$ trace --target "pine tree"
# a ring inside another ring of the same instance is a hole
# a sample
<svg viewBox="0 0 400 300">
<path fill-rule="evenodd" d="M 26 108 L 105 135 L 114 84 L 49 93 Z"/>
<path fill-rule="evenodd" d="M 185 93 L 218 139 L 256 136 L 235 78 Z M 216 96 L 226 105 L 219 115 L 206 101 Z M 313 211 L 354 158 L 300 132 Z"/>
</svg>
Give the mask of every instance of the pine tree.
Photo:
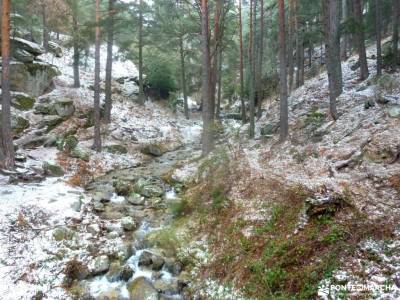
<svg viewBox="0 0 400 300">
<path fill-rule="evenodd" d="M 214 140 L 213 136 L 214 126 L 214 106 L 213 108 L 210 92 L 211 75 L 209 35 L 210 28 L 209 27 L 209 17 L 208 0 L 201 0 L 201 4 L 200 8 L 201 10 L 202 44 L 202 117 L 203 121 L 202 144 L 202 155 L 205 156 L 209 154 L 214 148 Z"/>
<path fill-rule="evenodd" d="M 2 99 L 1 122 L 2 120 L 1 129 L 1 144 L 0 163 L 0 167 L 7 169 L 10 169 L 14 167 L 14 149 L 11 128 L 11 114 L 10 107 L 11 101 L 9 73 L 10 75 L 10 0 L 2 0 L 2 26 L 1 33 L 2 73 L 1 83 L 2 91 Z"/>
<path fill-rule="evenodd" d="M 366 54 L 365 41 L 364 29 L 363 18 L 363 8 L 360 0 L 353 0 L 353 7 L 354 19 L 356 23 L 356 31 L 354 35 L 356 40 L 358 50 L 360 69 L 360 80 L 364 80 L 368 78 L 369 73 Z"/>
<path fill-rule="evenodd" d="M 379 77 L 382 73 L 382 64 L 381 43 L 381 34 L 382 20 L 381 11 L 382 9 L 381 4 L 381 0 L 375 0 L 375 23 L 376 39 L 377 55 L 376 53 L 377 61 L 377 74 Z"/>
<path fill-rule="evenodd" d="M 246 112 L 244 96 L 244 76 L 243 72 L 244 66 L 244 60 L 243 55 L 244 57 L 243 50 L 243 37 L 242 6 L 242 0 L 239 0 L 239 32 L 240 62 L 240 93 L 241 109 L 242 123 L 244 124 L 246 121 Z"/>
<path fill-rule="evenodd" d="M 322 6 L 323 10 L 326 53 L 326 64 L 329 82 L 330 108 L 330 114 L 335 121 L 338 117 L 336 105 L 336 99 L 342 92 L 342 73 L 340 55 L 340 46 L 339 23 L 339 2 L 335 0 L 322 0 Z"/>
<path fill-rule="evenodd" d="M 280 141 L 282 142 L 286 140 L 288 136 L 288 116 L 287 83 L 286 60 L 286 54 L 285 31 L 285 9 L 284 0 L 278 0 L 279 22 L 279 74 L 280 79 L 279 83 L 280 87 Z"/>
<path fill-rule="evenodd" d="M 104 119 L 106 123 L 110 123 L 111 119 L 112 101 L 112 93 L 111 89 L 112 71 L 113 54 L 114 30 L 114 4 L 115 0 L 109 0 L 108 14 L 107 39 L 107 54 L 106 67 L 105 90 L 105 106 Z"/>
<path fill-rule="evenodd" d="M 101 44 L 100 35 L 100 0 L 96 0 L 95 5 L 96 15 L 95 20 L 96 18 L 95 37 L 95 67 L 94 90 L 94 138 L 93 149 L 98 152 L 102 151 L 101 150 L 101 133 L 100 125 L 101 127 L 100 120 L 100 42 Z"/>
<path fill-rule="evenodd" d="M 138 65 L 139 77 L 139 103 L 144 104 L 145 99 L 144 92 L 143 71 L 143 0 L 139 0 L 139 22 L 138 35 L 139 61 Z"/>
</svg>

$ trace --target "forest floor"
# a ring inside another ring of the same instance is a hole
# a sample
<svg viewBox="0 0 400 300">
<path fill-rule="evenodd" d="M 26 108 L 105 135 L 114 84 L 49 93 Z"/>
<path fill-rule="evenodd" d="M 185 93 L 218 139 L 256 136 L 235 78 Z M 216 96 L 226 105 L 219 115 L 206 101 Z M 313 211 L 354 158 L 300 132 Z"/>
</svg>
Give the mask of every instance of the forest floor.
<svg viewBox="0 0 400 300">
<path fill-rule="evenodd" d="M 189 121 L 162 103 L 147 102 L 145 106 L 135 104 L 130 96 L 136 87 L 117 84 L 111 125 L 103 127 L 103 146 L 121 145 L 127 150 L 124 154 L 106 151 L 98 154 L 91 151 L 92 129 L 84 126 L 85 119 L 78 117 L 89 111 L 92 104 L 92 71 L 90 61 L 87 72 L 82 70 L 82 89 L 72 89 L 71 56 L 66 53 L 65 59 L 46 58 L 60 67 L 63 75 L 56 79 L 56 88 L 46 97 L 74 99 L 75 115 L 51 131 L 56 137 L 72 131 L 78 139 L 78 148 L 90 155 L 89 163 L 71 157 L 58 149 L 41 147 L 23 150 L 20 154 L 27 159 L 19 165 L 19 172 L 29 174 L 42 167 L 44 162 L 60 164 L 66 174 L 37 182 L 9 184 L 9 176 L 0 175 L 0 293 L 4 299 L 40 299 L 41 294 L 50 299 L 67 299 L 71 296 L 65 288 L 65 266 L 73 257 L 90 264 L 92 260 L 91 243 L 96 246 L 99 253 L 109 253 L 126 241 L 127 233 L 112 239 L 102 229 L 115 225 L 114 215 L 120 216 L 119 212 L 99 212 L 94 209 L 93 193 L 83 188 L 104 174 L 127 170 L 151 167 L 148 171 L 156 173 L 167 164 L 168 174 L 164 179 L 169 185 L 182 187 L 182 196 L 169 207 L 176 219 L 158 233 L 158 247 L 174 247 L 175 254 L 185 266 L 185 277 L 190 279 L 192 296 L 208 299 L 282 298 L 359 299 L 398 299 L 400 270 L 400 231 L 398 227 L 400 212 L 400 118 L 395 116 L 400 103 L 400 72 L 386 74 L 379 80 L 374 77 L 375 69 L 374 48 L 368 48 L 368 59 L 371 75 L 365 82 L 358 82 L 358 71 L 350 69 L 356 62 L 355 55 L 342 64 L 343 70 L 344 91 L 337 101 L 340 118 L 336 122 L 329 117 L 328 82 L 325 71 L 306 81 L 304 86 L 294 91 L 289 99 L 290 139 L 281 145 L 278 141 L 278 102 L 265 105 L 266 113 L 257 123 L 256 140 L 246 139 L 248 128 L 233 121 L 224 121 L 220 129 L 217 150 L 208 159 L 198 159 L 201 122 L 196 114 Z M 155 158 L 144 154 L 142 149 L 151 144 L 162 145 L 163 156 Z M 41 119 L 31 111 L 26 113 L 32 125 L 23 135 L 33 135 Z M 108 205 L 118 208 L 125 196 L 113 194 Z M 135 68 L 130 64 L 124 71 L 122 62 L 118 74 L 135 76 Z M 55 232 L 67 236 L 73 230 L 76 236 L 73 240 L 55 240 Z M 157 215 L 146 208 L 139 219 L 148 217 L 157 224 Z M 363 287 L 376 287 L 367 291 L 355 288 L 359 284 Z M 101 300 L 101 291 L 95 294 Z"/>
<path fill-rule="evenodd" d="M 218 153 L 208 161 L 207 177 L 188 191 L 189 202 L 182 207 L 183 215 L 195 214 L 200 221 L 199 239 L 208 241 L 205 246 L 209 260 L 203 265 L 199 262 L 197 283 L 202 288 L 200 294 L 209 299 L 240 299 L 239 295 L 246 297 L 287 299 L 292 297 L 302 299 L 398 299 L 400 295 L 400 230 L 399 226 L 400 206 L 400 119 L 398 111 L 400 106 L 400 72 L 385 73 L 380 79 L 375 77 L 376 64 L 374 47 L 369 47 L 367 52 L 370 78 L 362 83 L 358 79 L 358 70 L 351 70 L 358 58 L 354 55 L 342 64 L 344 91 L 337 101 L 339 120 L 333 121 L 329 114 L 328 81 L 326 71 L 306 81 L 304 86 L 292 92 L 289 101 L 289 140 L 283 144 L 279 143 L 279 102 L 271 102 L 266 108 L 267 113 L 256 123 L 256 140 L 246 140 L 247 125 L 229 134 L 228 147 L 221 147 Z M 224 167 L 216 167 L 222 163 Z"/>
</svg>

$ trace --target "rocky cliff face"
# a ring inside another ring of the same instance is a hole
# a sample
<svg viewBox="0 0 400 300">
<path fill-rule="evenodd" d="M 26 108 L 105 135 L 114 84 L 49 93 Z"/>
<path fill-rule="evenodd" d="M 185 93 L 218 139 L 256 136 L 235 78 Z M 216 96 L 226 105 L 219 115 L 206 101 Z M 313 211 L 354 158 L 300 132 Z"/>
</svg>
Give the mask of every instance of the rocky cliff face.
<svg viewBox="0 0 400 300">
<path fill-rule="evenodd" d="M 53 86 L 53 78 L 60 74 L 56 67 L 42 61 L 38 57 L 44 53 L 44 49 L 40 45 L 18 37 L 13 37 L 11 40 L 11 47 L 12 59 L 10 67 L 10 83 L 12 91 L 27 93 L 33 97 L 37 97 L 51 90 Z M 52 49 L 58 49 L 55 45 Z M 57 52 L 60 56 L 62 52 Z"/>
</svg>

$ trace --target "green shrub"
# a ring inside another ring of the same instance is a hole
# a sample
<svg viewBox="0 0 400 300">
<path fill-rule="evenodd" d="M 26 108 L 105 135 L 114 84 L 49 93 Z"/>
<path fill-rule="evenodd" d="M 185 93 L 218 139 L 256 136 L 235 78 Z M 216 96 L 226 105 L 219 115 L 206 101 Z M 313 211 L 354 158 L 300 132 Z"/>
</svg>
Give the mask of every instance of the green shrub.
<svg viewBox="0 0 400 300">
<path fill-rule="evenodd" d="M 158 93 L 161 98 L 166 99 L 168 98 L 170 93 L 176 90 L 176 84 L 174 78 L 172 69 L 169 63 L 165 60 L 161 58 L 155 56 L 147 66 L 147 81 L 152 89 L 154 89 Z"/>
</svg>

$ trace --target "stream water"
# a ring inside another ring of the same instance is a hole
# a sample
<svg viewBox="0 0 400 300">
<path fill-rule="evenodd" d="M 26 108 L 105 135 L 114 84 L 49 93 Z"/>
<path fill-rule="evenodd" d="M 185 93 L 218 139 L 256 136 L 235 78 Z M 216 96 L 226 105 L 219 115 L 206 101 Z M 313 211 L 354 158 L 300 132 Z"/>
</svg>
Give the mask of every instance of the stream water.
<svg viewBox="0 0 400 300">
<path fill-rule="evenodd" d="M 157 186 L 161 187 L 163 191 L 162 200 L 159 207 L 155 208 L 147 203 L 152 199 L 147 198 L 145 206 L 133 206 L 122 199 L 123 205 L 129 206 L 129 215 L 135 219 L 140 219 L 140 225 L 131 237 L 130 243 L 133 249 L 133 255 L 126 260 L 123 266 L 129 266 L 133 271 L 133 275 L 127 282 L 121 279 L 116 281 L 110 281 L 106 274 L 92 278 L 89 282 L 90 291 L 91 295 L 97 298 L 101 295 L 105 295 L 111 290 L 118 293 L 118 299 L 124 300 L 131 298 L 127 286 L 137 278 L 143 277 L 152 282 L 157 290 L 167 299 L 184 299 L 179 290 L 179 272 L 171 273 L 171 266 L 164 262 L 161 270 L 153 270 L 148 266 L 140 265 L 141 256 L 146 252 L 158 256 L 162 256 L 159 249 L 153 249 L 143 242 L 148 234 L 154 231 L 162 229 L 170 224 L 172 219 L 172 215 L 168 208 L 170 202 L 175 201 L 179 198 L 180 189 L 169 184 L 163 180 L 163 176 L 172 170 L 177 164 L 200 155 L 200 148 L 198 144 L 190 143 L 177 150 L 166 153 L 160 157 L 153 158 L 144 165 L 139 167 L 111 172 L 92 183 L 90 189 L 99 189 L 112 183 L 119 180 L 129 180 L 136 181 L 143 178 L 150 181 Z M 162 257 L 163 260 L 171 259 L 168 257 Z M 110 205 L 117 202 L 111 200 Z"/>
</svg>

